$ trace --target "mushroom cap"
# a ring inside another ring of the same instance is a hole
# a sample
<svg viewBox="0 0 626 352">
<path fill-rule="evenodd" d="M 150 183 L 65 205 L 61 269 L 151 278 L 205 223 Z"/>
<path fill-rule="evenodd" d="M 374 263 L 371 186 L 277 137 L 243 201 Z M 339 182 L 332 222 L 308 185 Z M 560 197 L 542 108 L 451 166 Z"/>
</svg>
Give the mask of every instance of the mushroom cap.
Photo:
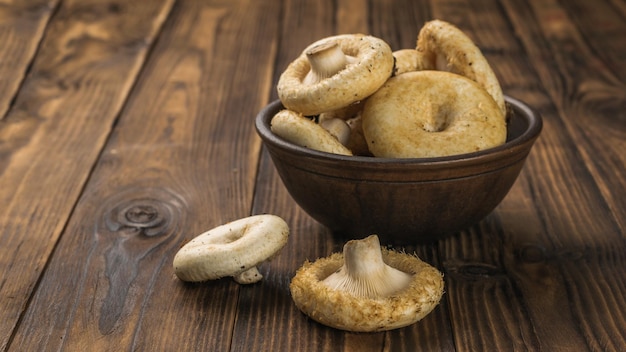
<svg viewBox="0 0 626 352">
<path fill-rule="evenodd" d="M 278 112 L 271 120 L 271 131 L 282 138 L 300 146 L 320 151 L 337 154 L 346 155 L 352 155 L 352 152 L 327 130 L 318 124 L 298 113 L 287 109 Z"/>
<path fill-rule="evenodd" d="M 394 75 L 398 75 L 404 73 L 414 71 L 424 70 L 428 65 L 425 61 L 424 57 L 420 52 L 415 49 L 399 49 L 401 50 L 393 51 L 393 55 L 395 59 Z"/>
<path fill-rule="evenodd" d="M 501 117 L 499 108 L 489 94 L 475 82 L 461 75 L 440 71 L 415 71 L 405 73 L 391 78 L 374 94 L 367 99 L 362 114 L 362 127 L 370 150 L 376 157 L 407 158 L 434 157 L 468 153 L 493 147 L 504 143 L 506 139 L 506 121 Z"/>
<path fill-rule="evenodd" d="M 433 310 L 439 302 L 443 294 L 444 283 L 442 275 L 437 269 L 422 261 L 417 256 L 397 252 L 381 247 L 384 262 L 390 266 L 412 275 L 411 280 L 408 287 L 390 296 L 383 298 L 370 298 L 358 297 L 348 292 L 332 289 L 321 281 L 343 266 L 343 253 L 335 253 L 328 257 L 319 259 L 314 262 L 306 262 L 296 273 L 290 284 L 291 295 L 297 307 L 304 313 L 319 323 L 339 329 L 357 332 L 373 332 L 390 330 L 407 326 L 419 321 Z"/>
<path fill-rule="evenodd" d="M 339 109 L 361 100 L 375 92 L 392 74 L 394 62 L 392 51 L 388 44 L 381 39 L 371 36 L 360 34 L 345 34 L 325 38 L 315 42 L 306 48 L 299 57 L 292 62 L 280 76 L 277 87 L 279 97 L 285 107 L 308 116 L 316 115 L 325 112 Z M 346 67 L 332 76 L 312 84 L 304 84 L 303 81 L 311 67 L 306 54 L 310 49 L 325 44 L 330 41 L 336 41 L 344 53 L 357 59 L 354 63 L 348 63 Z"/>
<path fill-rule="evenodd" d="M 506 115 L 506 107 L 502 90 L 495 74 L 481 51 L 465 33 L 455 26 L 447 22 L 439 20 L 433 20 L 424 24 L 419 33 L 415 49 L 424 56 L 424 69 L 447 71 L 465 76 L 481 85 L 492 97 L 499 107 L 503 119 Z"/>
<path fill-rule="evenodd" d="M 268 214 L 262 214 L 244 218 L 221 225 L 199 235 L 183 246 L 176 255 L 173 262 L 175 274 L 183 281 L 198 282 L 217 279 L 228 276 L 235 276 L 252 268 L 274 256 L 287 242 L 289 231 L 287 223 L 280 217 Z"/>
</svg>

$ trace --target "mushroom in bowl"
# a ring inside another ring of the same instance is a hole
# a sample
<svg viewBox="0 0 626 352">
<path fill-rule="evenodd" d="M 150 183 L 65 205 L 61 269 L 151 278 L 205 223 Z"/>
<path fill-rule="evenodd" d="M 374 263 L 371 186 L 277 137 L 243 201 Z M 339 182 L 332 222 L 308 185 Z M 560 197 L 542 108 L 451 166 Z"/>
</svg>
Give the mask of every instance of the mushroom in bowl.
<svg viewBox="0 0 626 352">
<path fill-rule="evenodd" d="M 277 85 L 279 100 L 268 105 L 257 115 L 256 127 L 287 189 L 296 202 L 311 216 L 337 233 L 353 239 L 363 233 L 376 233 L 386 242 L 411 243 L 435 240 L 460 230 L 482 219 L 499 204 L 515 181 L 542 127 L 541 117 L 523 102 L 504 95 L 495 74 L 478 48 L 466 34 L 447 22 L 435 20 L 425 24 L 419 34 L 415 49 L 393 52 L 381 39 L 360 35 L 333 36 L 311 44 L 282 74 Z M 356 92 L 363 81 L 368 81 L 367 90 Z M 313 80 L 309 78 L 314 71 L 326 71 Z M 334 69 L 320 70 L 315 68 L 327 64 Z M 362 45 L 367 41 L 378 45 Z"/>
<path fill-rule="evenodd" d="M 411 244 L 437 240 L 472 225 L 487 216 L 504 198 L 516 180 L 534 143 L 542 128 L 542 121 L 539 115 L 522 101 L 506 96 L 508 108 L 506 142 L 498 146 L 475 152 L 439 157 L 413 158 L 392 158 L 342 155 L 318 151 L 289 142 L 272 132 L 270 123 L 273 116 L 284 108 L 279 99 L 266 106 L 256 117 L 256 128 L 284 185 L 297 204 L 311 216 L 341 237 L 355 238 L 364 233 L 375 233 L 386 243 Z"/>
</svg>

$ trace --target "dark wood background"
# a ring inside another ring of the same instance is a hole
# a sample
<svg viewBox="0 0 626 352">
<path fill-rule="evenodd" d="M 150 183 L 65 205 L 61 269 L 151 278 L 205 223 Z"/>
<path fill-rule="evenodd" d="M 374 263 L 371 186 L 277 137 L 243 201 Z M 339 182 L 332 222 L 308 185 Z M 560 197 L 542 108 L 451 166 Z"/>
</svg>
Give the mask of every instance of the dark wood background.
<svg viewBox="0 0 626 352">
<path fill-rule="evenodd" d="M 483 351 L 487 350 L 626 351 L 626 3 L 622 0 L 337 0 L 333 1 L 177 0 L 0 0 L 0 349 L 11 351 L 65 350 L 70 351 L 339 351 Z M 289 297 L 288 283 L 301 263 L 340 250 L 342 243 L 298 208 L 283 187 L 254 129 L 254 115 L 276 96 L 275 85 L 279 74 L 309 43 L 332 34 L 360 32 L 382 37 L 394 50 L 413 47 L 421 24 L 435 17 L 452 22 L 472 37 L 492 64 L 505 93 L 528 103 L 544 117 L 544 130 L 513 189 L 498 208 L 482 222 L 436 244 L 405 247 L 445 273 L 446 292 L 440 305 L 422 321 L 404 329 L 372 334 L 345 333 L 314 323 L 299 312 Z M 279 256 L 259 268 L 266 278 L 257 285 L 241 286 L 228 279 L 202 284 L 184 284 L 173 275 L 172 258 L 182 244 L 202 232 L 228 221 L 257 213 L 274 213 L 288 220 L 292 236 Z"/>
</svg>

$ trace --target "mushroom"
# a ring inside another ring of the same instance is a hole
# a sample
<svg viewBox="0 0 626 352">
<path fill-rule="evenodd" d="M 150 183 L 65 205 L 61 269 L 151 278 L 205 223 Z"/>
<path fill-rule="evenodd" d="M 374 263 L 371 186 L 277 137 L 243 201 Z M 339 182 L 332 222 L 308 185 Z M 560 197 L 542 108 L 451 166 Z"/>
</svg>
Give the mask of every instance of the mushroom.
<svg viewBox="0 0 626 352">
<path fill-rule="evenodd" d="M 461 75 L 442 71 L 425 70 L 404 73 L 389 79 L 376 93 L 369 97 L 362 112 L 362 128 L 370 150 L 375 157 L 398 158 L 422 158 L 455 155 L 488 149 L 505 143 L 507 131 L 506 122 L 501 116 L 498 106 L 485 89 L 472 80 Z"/>
<path fill-rule="evenodd" d="M 433 20 L 424 24 L 419 33 L 415 49 L 423 56 L 422 62 L 425 70 L 437 70 L 446 71 L 462 75 L 476 82 L 490 94 L 499 107 L 502 118 L 505 119 L 507 111 L 502 90 L 497 77 L 479 47 L 473 42 L 471 38 L 457 27 L 447 22 L 439 20 Z"/>
<path fill-rule="evenodd" d="M 328 257 L 305 263 L 296 273 L 290 284 L 290 290 L 296 306 L 304 313 L 321 324 L 344 330 L 358 332 L 370 332 L 390 330 L 410 325 L 420 320 L 434 309 L 441 299 L 444 285 L 442 275 L 437 269 L 420 260 L 417 256 L 382 248 L 377 235 L 372 235 L 364 239 L 348 241 L 344 246 L 343 253 L 335 253 Z"/>
<path fill-rule="evenodd" d="M 325 38 L 315 42 L 306 48 L 300 56 L 290 64 L 280 77 L 277 85 L 278 95 L 284 106 L 288 109 L 296 111 L 308 116 L 318 115 L 321 113 L 340 109 L 365 98 L 375 92 L 391 75 L 393 70 L 394 60 L 391 49 L 387 43 L 378 38 L 361 34 L 344 34 Z"/>
<path fill-rule="evenodd" d="M 426 64 L 425 59 L 421 53 L 415 49 L 403 49 L 392 52 L 395 59 L 394 72 L 394 76 L 407 72 L 423 70 L 427 67 L 427 62 Z"/>
<path fill-rule="evenodd" d="M 180 249 L 173 260 L 173 265 L 176 276 L 183 281 L 196 282 L 219 279 L 223 277 L 232 276 L 237 283 L 248 284 L 257 282 L 263 278 L 256 266 L 272 257 L 286 244 L 289 232 L 288 226 L 283 219 L 274 215 L 264 214 L 243 218 L 214 228 L 194 238 Z"/>
<path fill-rule="evenodd" d="M 352 152 L 342 144 L 339 140 L 323 127 L 311 120 L 294 111 L 286 109 L 278 112 L 271 120 L 271 131 L 282 138 L 290 142 L 300 146 L 324 152 L 345 155 L 352 155 Z M 340 120 L 341 124 L 345 122 Z"/>
<path fill-rule="evenodd" d="M 319 121 L 319 125 L 330 133 L 334 137 L 344 146 L 348 143 L 351 133 L 351 129 L 347 122 L 339 118 L 327 118 Z"/>
</svg>

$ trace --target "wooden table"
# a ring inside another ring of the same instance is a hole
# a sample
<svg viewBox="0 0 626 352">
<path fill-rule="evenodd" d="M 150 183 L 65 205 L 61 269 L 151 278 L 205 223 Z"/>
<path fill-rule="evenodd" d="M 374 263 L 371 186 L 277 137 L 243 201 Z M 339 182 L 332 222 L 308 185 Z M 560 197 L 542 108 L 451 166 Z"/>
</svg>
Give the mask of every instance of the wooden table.
<svg viewBox="0 0 626 352">
<path fill-rule="evenodd" d="M 320 1 L 182 0 L 126 1 L 100 0 L 2 0 L 0 10 L 0 348 L 10 351 L 66 350 L 71 351 L 338 351 L 483 351 L 487 350 L 626 351 L 626 3 L 622 0 L 565 0 Z M 386 40 L 394 50 L 413 47 L 421 24 L 436 17 L 456 24 L 476 41 L 492 65 L 506 94 L 527 102 L 544 117 L 544 129 L 513 189 L 495 211 L 478 224 L 437 243 L 404 247 L 444 272 L 446 291 L 440 305 L 419 323 L 391 332 L 367 334 L 347 333 L 317 324 L 297 310 L 287 288 L 296 269 L 306 260 L 326 256 L 344 245 L 296 205 L 283 187 L 254 129 L 255 113 L 277 96 L 275 87 L 279 74 L 309 42 L 338 33 L 366 32 Z M 200 284 L 184 284 L 173 275 L 172 259 L 181 245 L 199 233 L 229 221 L 258 213 L 272 213 L 287 219 L 292 234 L 280 255 L 259 268 L 265 278 L 259 283 L 243 287 L 228 279 Z"/>
</svg>

